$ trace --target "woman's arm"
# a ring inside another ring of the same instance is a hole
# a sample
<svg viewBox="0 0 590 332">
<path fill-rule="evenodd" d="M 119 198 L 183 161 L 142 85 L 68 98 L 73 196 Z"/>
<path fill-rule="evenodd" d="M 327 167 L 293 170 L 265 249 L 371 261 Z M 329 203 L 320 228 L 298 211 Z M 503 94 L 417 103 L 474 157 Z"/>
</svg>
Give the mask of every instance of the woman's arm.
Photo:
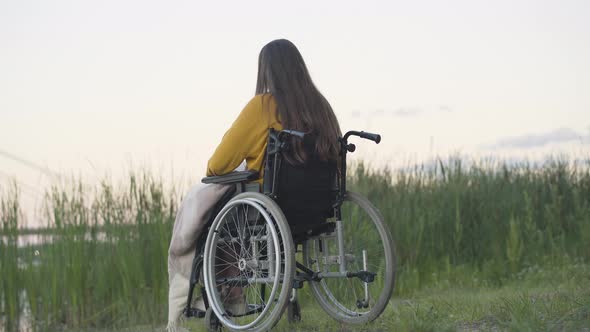
<svg viewBox="0 0 590 332">
<path fill-rule="evenodd" d="M 266 131 L 268 126 L 262 114 L 262 95 L 255 95 L 245 107 L 227 132 L 226 132 L 211 158 L 209 159 L 207 169 L 207 176 L 220 175 L 226 174 L 233 171 L 237 167 L 248 157 L 249 150 L 255 145 L 255 141 L 259 135 L 261 131 Z"/>
</svg>

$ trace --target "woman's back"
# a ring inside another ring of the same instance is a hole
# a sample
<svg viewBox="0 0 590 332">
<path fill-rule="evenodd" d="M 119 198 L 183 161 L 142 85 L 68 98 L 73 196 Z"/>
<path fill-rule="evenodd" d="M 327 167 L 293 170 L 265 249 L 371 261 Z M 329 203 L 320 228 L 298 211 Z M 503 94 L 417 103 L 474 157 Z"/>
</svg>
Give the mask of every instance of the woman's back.
<svg viewBox="0 0 590 332">
<path fill-rule="evenodd" d="M 298 49 L 289 40 L 279 39 L 271 42 L 264 46 L 259 55 L 258 76 L 256 90 L 257 94 L 270 93 L 276 102 L 277 108 L 277 114 L 283 127 L 292 130 L 296 130 L 312 135 L 315 139 L 312 150 L 316 158 L 325 161 L 334 161 L 338 160 L 339 147 L 338 138 L 341 134 L 338 121 L 330 105 L 317 88 L 311 78 L 306 65 Z M 293 164 L 300 164 L 306 161 L 308 153 L 299 140 L 292 140 L 292 147 L 290 153 L 285 157 Z"/>
<path fill-rule="evenodd" d="M 311 155 L 316 159 L 327 162 L 337 162 L 339 150 L 338 139 L 341 133 L 338 121 L 329 103 L 314 85 L 301 55 L 295 46 L 288 40 L 280 39 L 271 42 L 264 46 L 259 55 L 258 77 L 256 88 L 256 94 L 240 114 L 223 138 L 208 164 L 207 175 L 222 175 L 232 171 L 246 159 L 247 169 L 263 172 L 264 153 L 268 135 L 268 129 L 273 128 L 279 130 L 283 128 L 304 132 L 314 137 L 313 146 L 305 146 L 297 139 L 291 139 L 291 149 L 284 157 L 291 165 L 303 165 Z"/>
</svg>

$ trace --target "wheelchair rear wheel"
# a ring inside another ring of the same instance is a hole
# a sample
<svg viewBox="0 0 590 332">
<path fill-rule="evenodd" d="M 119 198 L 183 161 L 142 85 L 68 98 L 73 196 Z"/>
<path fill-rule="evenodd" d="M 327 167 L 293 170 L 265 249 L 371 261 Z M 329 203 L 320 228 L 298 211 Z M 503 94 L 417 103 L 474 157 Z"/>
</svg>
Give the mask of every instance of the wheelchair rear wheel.
<svg viewBox="0 0 590 332">
<path fill-rule="evenodd" d="M 339 254 L 338 225 L 334 234 L 322 235 L 309 239 L 304 243 L 303 254 L 305 265 L 315 271 L 331 277 L 325 277 L 318 281 L 310 282 L 312 293 L 322 308 L 331 316 L 338 321 L 345 323 L 356 324 L 365 323 L 373 320 L 381 314 L 387 305 L 393 291 L 395 279 L 395 261 L 394 244 L 390 233 L 383 221 L 383 217 L 375 206 L 362 196 L 349 191 L 341 207 L 341 233 L 344 252 L 345 272 L 350 273 L 349 277 L 335 276 L 343 271 Z"/>
<path fill-rule="evenodd" d="M 211 308 L 221 323 L 230 330 L 249 331 L 263 331 L 271 329 L 280 318 L 290 297 L 295 269 L 295 251 L 289 226 L 281 210 L 273 200 L 261 193 L 247 192 L 238 195 L 229 201 L 215 218 L 209 230 L 204 253 L 204 282 Z"/>
</svg>

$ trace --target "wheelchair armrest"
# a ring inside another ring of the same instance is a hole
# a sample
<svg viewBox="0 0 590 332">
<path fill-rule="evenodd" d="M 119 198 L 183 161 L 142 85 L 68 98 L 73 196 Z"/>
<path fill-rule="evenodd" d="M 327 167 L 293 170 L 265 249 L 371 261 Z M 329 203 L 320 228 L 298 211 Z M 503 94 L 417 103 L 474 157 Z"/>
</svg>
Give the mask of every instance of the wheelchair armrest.
<svg viewBox="0 0 590 332">
<path fill-rule="evenodd" d="M 239 171 L 233 172 L 223 175 L 219 176 L 211 176 L 202 178 L 201 182 L 207 184 L 211 183 L 222 184 L 228 184 L 244 182 L 253 181 L 259 179 L 260 174 L 256 171 Z"/>
</svg>

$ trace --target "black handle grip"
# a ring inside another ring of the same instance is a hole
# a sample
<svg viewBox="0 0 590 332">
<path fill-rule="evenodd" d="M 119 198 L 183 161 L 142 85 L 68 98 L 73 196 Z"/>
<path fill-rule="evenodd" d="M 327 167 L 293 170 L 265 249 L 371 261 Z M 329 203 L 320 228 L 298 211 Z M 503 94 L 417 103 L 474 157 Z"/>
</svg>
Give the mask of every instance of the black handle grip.
<svg viewBox="0 0 590 332">
<path fill-rule="evenodd" d="M 381 140 L 381 136 L 379 134 L 375 134 L 362 131 L 361 131 L 359 135 L 362 138 L 368 139 L 373 141 L 378 144 L 379 144 Z"/>
</svg>

